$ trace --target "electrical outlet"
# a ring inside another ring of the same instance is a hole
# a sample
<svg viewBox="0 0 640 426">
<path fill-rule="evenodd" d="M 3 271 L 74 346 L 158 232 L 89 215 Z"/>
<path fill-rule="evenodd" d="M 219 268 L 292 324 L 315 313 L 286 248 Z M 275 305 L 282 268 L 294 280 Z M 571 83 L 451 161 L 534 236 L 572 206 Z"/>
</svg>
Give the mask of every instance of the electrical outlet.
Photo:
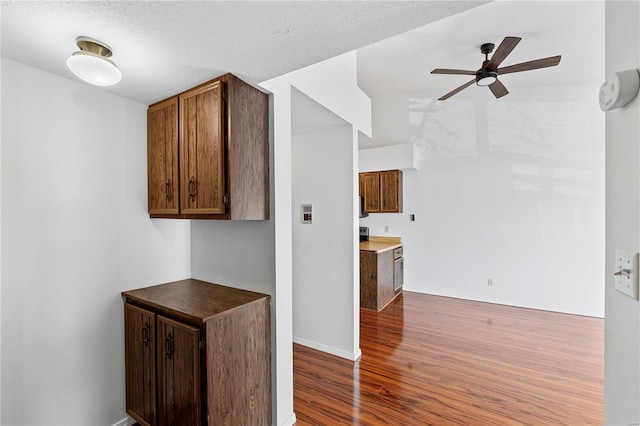
<svg viewBox="0 0 640 426">
<path fill-rule="evenodd" d="M 616 249 L 615 274 L 615 288 L 619 291 L 637 300 L 638 300 L 638 253 L 632 251 L 620 249 Z"/>
<path fill-rule="evenodd" d="M 487 284 L 489 287 L 493 287 L 493 280 L 492 278 L 488 278 L 487 283 Z"/>
<path fill-rule="evenodd" d="M 386 234 L 389 230 L 389 227 L 387 226 L 384 227 L 384 231 Z"/>
</svg>

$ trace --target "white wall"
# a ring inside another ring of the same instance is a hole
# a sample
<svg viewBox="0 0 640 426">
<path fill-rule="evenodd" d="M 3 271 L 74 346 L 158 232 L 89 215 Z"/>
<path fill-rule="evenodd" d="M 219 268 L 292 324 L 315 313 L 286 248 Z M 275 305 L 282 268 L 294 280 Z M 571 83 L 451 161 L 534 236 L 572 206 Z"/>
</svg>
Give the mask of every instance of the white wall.
<svg viewBox="0 0 640 426">
<path fill-rule="evenodd" d="M 2 356 L 2 329 L 1 325 L 2 311 L 2 261 L 1 263 L 2 255 L 1 245 L 2 225 L 2 202 L 1 191 L 2 175 L 1 171 L 2 157 L 1 153 L 2 149 L 2 136 L 0 130 L 0 425 L 2 422 L 2 409 L 1 411 L 2 403 Z M 2 99 L 1 95 L 2 87 L 1 81 L 2 71 L 2 57 L 0 57 L 0 99 Z M 0 129 L 2 129 L 2 104 L 0 101 Z"/>
<path fill-rule="evenodd" d="M 615 249 L 619 248 L 640 251 L 640 104 L 637 98 L 625 108 L 606 112 L 606 253 L 605 362 L 605 425 L 627 425 L 640 423 L 640 315 L 639 302 L 615 290 L 613 277 L 614 269 Z M 607 1 L 605 5 L 606 27 L 606 72 L 608 76 L 617 71 L 640 68 L 640 3 Z"/>
<path fill-rule="evenodd" d="M 508 99 L 480 101 L 449 101 L 439 103 L 438 109 L 420 108 L 406 113 L 410 116 L 412 138 L 418 147 L 420 171 L 404 171 L 404 214 L 371 214 L 360 222 L 362 226 L 369 226 L 371 235 L 401 236 L 405 245 L 405 289 L 434 294 L 520 306 L 603 317 L 604 195 L 604 119 L 595 102 L 598 87 L 554 88 L 565 93 L 566 102 L 513 102 Z M 408 214 L 415 214 L 415 222 L 410 222 Z M 493 287 L 488 286 L 488 278 L 493 279 Z"/>
<path fill-rule="evenodd" d="M 293 261 L 292 248 L 292 185 L 291 140 L 292 130 L 291 89 L 292 85 L 349 123 L 354 126 L 354 141 L 359 130 L 370 135 L 371 127 L 371 119 L 369 99 L 357 86 L 357 60 L 356 51 L 345 54 L 297 71 L 261 83 L 262 86 L 273 93 L 273 165 L 274 175 L 272 193 L 274 199 L 273 216 L 275 231 L 275 286 L 277 297 L 276 324 L 277 369 L 278 381 L 277 420 L 279 424 L 292 424 L 296 421 L 293 411 L 292 330 L 293 313 L 292 282 Z M 353 346 L 358 345 L 359 321 L 358 306 L 353 306 L 351 311 L 353 328 L 352 333 Z M 356 179 L 354 175 L 351 185 L 356 191 Z M 353 285 L 354 299 L 357 287 Z M 357 205 L 354 197 L 353 208 Z"/>
<path fill-rule="evenodd" d="M 403 144 L 398 144 L 365 149 L 360 150 L 358 154 L 358 171 L 362 172 L 388 170 L 398 169 L 403 170 L 417 170 L 419 167 L 417 146 L 413 143 L 407 143 Z"/>
<path fill-rule="evenodd" d="M 124 363 L 122 290 L 184 278 L 190 275 L 189 222 L 183 221 L 149 220 L 146 209 L 146 106 L 4 59 L 2 63 L 2 264 L 2 424 L 21 425 L 112 425 L 124 418 Z"/>
<path fill-rule="evenodd" d="M 295 342 L 353 360 L 360 356 L 358 348 L 354 353 L 353 322 L 353 305 L 359 301 L 354 301 L 354 265 L 358 259 L 354 256 L 357 212 L 353 208 L 355 193 L 351 183 L 354 179 L 353 128 L 340 119 L 338 124 L 326 124 L 322 130 L 292 135 L 292 198 L 293 276 L 293 336 Z M 301 204 L 313 204 L 313 224 L 303 224 L 301 220 Z M 292 100 L 292 110 L 307 108 L 300 103 L 314 103 L 299 92 Z M 314 119 L 323 113 L 309 111 Z M 293 127 L 297 127 L 294 118 Z"/>
</svg>

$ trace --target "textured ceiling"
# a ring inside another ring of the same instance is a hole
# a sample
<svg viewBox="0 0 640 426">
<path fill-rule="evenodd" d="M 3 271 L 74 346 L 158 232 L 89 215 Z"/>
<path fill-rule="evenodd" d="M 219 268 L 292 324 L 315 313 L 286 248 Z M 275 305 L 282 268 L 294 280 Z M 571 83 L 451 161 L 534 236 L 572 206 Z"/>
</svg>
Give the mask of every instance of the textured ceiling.
<svg viewBox="0 0 640 426">
<path fill-rule="evenodd" d="M 67 78 L 76 79 L 66 67 L 65 60 L 76 49 L 75 38 L 80 35 L 92 37 L 110 45 L 114 53 L 112 58 L 122 71 L 123 79 L 119 84 L 105 90 L 146 104 L 150 104 L 226 72 L 231 72 L 253 83 L 257 83 L 446 17 L 484 3 L 480 1 L 382 1 L 329 2 L 317 1 L 287 2 L 274 1 L 270 2 L 163 2 L 84 2 L 3 1 L 1 19 L 1 56 Z"/>
</svg>

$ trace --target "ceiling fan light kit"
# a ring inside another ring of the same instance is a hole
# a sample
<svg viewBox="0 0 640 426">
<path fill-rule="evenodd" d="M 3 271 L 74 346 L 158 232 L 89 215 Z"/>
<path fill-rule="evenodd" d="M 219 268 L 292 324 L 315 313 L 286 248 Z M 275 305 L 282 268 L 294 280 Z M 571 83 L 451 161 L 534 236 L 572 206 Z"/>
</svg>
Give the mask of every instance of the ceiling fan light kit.
<svg viewBox="0 0 640 426">
<path fill-rule="evenodd" d="M 476 76 L 476 84 L 482 87 L 489 86 L 497 81 L 497 72 L 485 69 L 480 69 Z"/>
<path fill-rule="evenodd" d="M 93 85 L 100 86 L 110 86 L 118 83 L 121 79 L 121 73 L 115 63 L 109 59 L 112 55 L 112 51 L 108 45 L 88 37 L 81 36 L 76 38 L 77 45 L 80 50 L 73 53 L 67 60 L 67 67 L 78 77 L 84 81 Z"/>
<path fill-rule="evenodd" d="M 488 87 L 496 98 L 501 98 L 509 93 L 505 86 L 498 79 L 498 75 L 532 70 L 554 66 L 558 65 L 561 59 L 560 55 L 521 63 L 505 67 L 499 68 L 500 65 L 517 45 L 522 38 L 516 37 L 505 37 L 490 59 L 488 56 L 493 50 L 495 46 L 493 43 L 485 43 L 481 45 L 480 52 L 486 56 L 481 68 L 476 71 L 469 70 L 449 69 L 435 69 L 430 73 L 435 74 L 464 75 L 476 76 L 474 79 L 460 86 L 439 98 L 438 100 L 445 100 L 449 98 L 475 83 L 479 86 L 484 87 Z"/>
</svg>

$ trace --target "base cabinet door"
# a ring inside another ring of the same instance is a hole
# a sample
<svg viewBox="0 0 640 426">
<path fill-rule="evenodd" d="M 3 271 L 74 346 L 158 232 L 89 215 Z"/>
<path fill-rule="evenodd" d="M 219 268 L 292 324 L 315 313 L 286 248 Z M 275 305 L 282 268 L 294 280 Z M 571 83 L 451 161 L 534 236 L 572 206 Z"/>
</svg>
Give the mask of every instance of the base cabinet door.
<svg viewBox="0 0 640 426">
<path fill-rule="evenodd" d="M 155 314 L 146 310 L 129 304 L 125 304 L 125 359 L 126 381 L 126 408 L 129 415 L 142 425 L 151 426 L 156 425 L 155 376 Z"/>
<path fill-rule="evenodd" d="M 163 317 L 158 315 L 158 339 L 162 349 L 158 354 L 158 426 L 201 426 L 200 386 L 199 329 Z"/>
</svg>

